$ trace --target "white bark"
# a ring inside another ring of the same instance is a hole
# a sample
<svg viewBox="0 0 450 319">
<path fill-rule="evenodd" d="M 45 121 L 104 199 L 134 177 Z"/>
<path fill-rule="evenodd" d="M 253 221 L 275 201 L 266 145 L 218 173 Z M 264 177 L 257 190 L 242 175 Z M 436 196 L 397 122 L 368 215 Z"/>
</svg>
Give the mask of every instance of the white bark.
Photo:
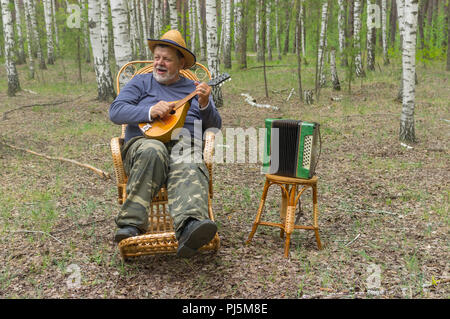
<svg viewBox="0 0 450 319">
<path fill-rule="evenodd" d="M 30 19 L 31 26 L 31 30 L 33 35 L 34 42 L 36 43 L 35 48 L 35 49 L 37 53 L 37 58 L 39 62 L 39 68 L 42 69 L 46 69 L 46 65 L 43 53 L 37 26 L 35 6 L 33 0 L 24 0 L 25 7 L 28 12 Z"/>
<path fill-rule="evenodd" d="M 345 45 L 345 8 L 344 1 L 346 0 L 338 0 L 339 11 L 338 14 L 338 30 L 339 48 L 339 52 L 341 59 L 344 55 Z"/>
<path fill-rule="evenodd" d="M 234 33 L 235 49 L 235 53 L 237 57 L 238 51 L 238 47 L 239 47 L 238 43 L 240 40 L 241 35 L 240 34 L 241 30 L 240 28 L 242 17 L 242 0 L 234 0 L 234 15 L 235 19 L 234 24 Z M 259 31 L 258 33 L 258 38 L 259 36 Z"/>
<path fill-rule="evenodd" d="M 224 53 L 223 51 L 224 56 L 224 60 L 225 68 L 231 68 L 231 14 L 231 0 L 225 0 L 225 6 L 224 29 L 225 27 L 224 34 Z"/>
<path fill-rule="evenodd" d="M 271 1 L 267 1 L 266 4 L 266 46 L 268 54 L 268 60 L 270 61 L 272 60 L 272 56 L 271 37 Z"/>
<path fill-rule="evenodd" d="M 404 23 L 404 14 L 405 0 L 397 0 L 396 3 L 397 7 L 398 23 L 400 38 L 400 50 L 402 50 L 403 41 Z"/>
<path fill-rule="evenodd" d="M 371 6 L 372 2 L 371 0 L 367 0 L 366 6 L 367 10 L 367 19 L 366 23 L 367 27 L 367 37 L 366 41 L 367 45 L 367 69 L 372 71 L 375 70 L 375 63 L 374 65 L 375 58 L 374 53 L 375 55 L 373 43 L 372 41 L 374 32 L 376 32 L 374 27 L 375 23 L 375 17 L 374 12 L 371 11 Z"/>
<path fill-rule="evenodd" d="M 340 83 L 337 72 L 336 63 L 336 57 L 335 59 L 336 53 L 336 51 L 333 47 L 330 51 L 330 65 L 332 81 L 333 89 L 338 91 L 339 90 L 341 89 L 340 84 Z"/>
<path fill-rule="evenodd" d="M 191 43 L 190 47 L 192 52 L 196 53 L 196 38 L 197 30 L 196 9 L 196 1 L 194 0 L 189 0 L 189 21 L 190 39 Z"/>
<path fill-rule="evenodd" d="M 0 2 L 1 6 L 3 27 L 4 38 L 5 52 L 5 63 L 6 71 L 8 79 L 8 96 L 14 96 L 16 92 L 20 90 L 19 79 L 14 58 L 14 32 L 13 25 L 12 16 L 11 12 L 9 8 L 9 0 L 1 0 Z"/>
<path fill-rule="evenodd" d="M 213 77 L 217 76 L 219 72 L 218 45 L 217 36 L 216 1 L 214 0 L 206 0 L 206 31 L 207 39 L 206 37 L 207 47 L 207 58 L 208 68 L 211 73 Z"/>
<path fill-rule="evenodd" d="M 279 12 L 279 0 L 276 0 L 275 5 L 275 29 L 276 45 L 278 57 L 279 60 L 281 60 L 281 54 L 280 37 L 281 35 L 279 31 L 279 16 L 278 18 Z"/>
<path fill-rule="evenodd" d="M 177 1 L 175 0 L 168 0 L 169 8 L 170 19 L 170 23 L 171 29 L 178 29 L 178 19 L 177 6 L 176 8 Z"/>
<path fill-rule="evenodd" d="M 321 18 L 321 24 L 319 41 L 318 52 L 318 75 L 321 87 L 325 86 L 325 76 L 323 71 L 324 67 L 325 54 L 326 50 L 327 25 L 328 7 L 328 1 L 324 1 L 322 5 Z"/>
<path fill-rule="evenodd" d="M 108 39 L 107 16 L 107 0 L 89 0 L 88 3 L 89 8 L 88 11 L 90 31 L 90 37 L 93 54 L 98 91 L 98 100 L 108 100 L 115 97 L 112 79 L 108 57 Z"/>
<path fill-rule="evenodd" d="M 157 39 L 160 38 L 161 34 L 162 26 L 162 18 L 163 16 L 162 11 L 161 0 L 153 0 L 154 6 L 153 14 L 154 28 L 154 32 L 153 37 Z"/>
<path fill-rule="evenodd" d="M 27 33 L 26 31 L 27 43 L 28 43 L 27 47 L 28 59 L 29 73 L 29 77 L 30 79 L 34 79 L 35 71 L 33 54 L 32 49 L 32 32 L 31 19 L 29 15 L 29 11 L 27 9 L 26 2 L 27 0 L 24 1 L 24 6 L 25 10 L 24 11 L 25 18 L 25 22 Z"/>
<path fill-rule="evenodd" d="M 22 29 L 22 14 L 20 5 L 19 0 L 14 0 L 15 9 L 15 13 L 16 19 L 15 18 L 17 34 L 18 42 L 18 53 L 17 62 L 18 64 L 22 64 L 26 62 L 25 55 L 24 43 Z"/>
<path fill-rule="evenodd" d="M 362 64 L 362 58 L 360 41 L 361 23 L 361 0 L 355 0 L 354 3 L 354 48 L 356 52 L 354 60 L 355 60 L 356 75 L 359 77 L 364 77 L 365 75 Z"/>
<path fill-rule="evenodd" d="M 55 64 L 54 63 L 54 53 L 53 36 L 53 32 L 52 28 L 53 26 L 52 11 L 52 7 L 51 0 L 43 0 L 45 25 L 47 38 L 47 63 L 51 65 Z"/>
<path fill-rule="evenodd" d="M 262 61 L 261 43 L 261 36 L 260 32 L 261 26 L 261 15 L 262 17 L 261 10 L 261 2 L 259 1 L 258 0 L 255 6 L 256 15 L 255 20 L 256 18 L 255 25 L 255 36 L 256 50 L 259 63 L 260 62 Z"/>
<path fill-rule="evenodd" d="M 117 71 L 119 71 L 122 66 L 128 62 L 132 61 L 132 50 L 130 41 L 130 37 L 128 23 L 128 15 L 126 3 L 122 0 L 110 0 L 111 12 L 112 23 L 113 27 L 114 47 L 114 53 Z M 120 82 L 121 84 L 125 81 L 121 78 Z"/>
<path fill-rule="evenodd" d="M 150 50 L 147 44 L 147 39 L 149 38 L 148 29 L 148 23 L 146 11 L 146 7 L 144 1 L 145 0 L 140 0 L 139 3 L 139 9 L 141 20 L 140 18 L 141 24 L 141 29 L 142 39 L 143 51 L 146 59 L 149 59 L 150 55 Z"/>
<path fill-rule="evenodd" d="M 381 18 L 382 38 L 382 43 L 383 55 L 384 65 L 389 64 L 388 53 L 387 31 L 387 0 L 381 0 Z"/>
<path fill-rule="evenodd" d="M 300 22 L 299 26 L 300 28 L 299 32 L 300 32 L 301 43 L 302 53 L 303 57 L 306 57 L 306 38 L 305 21 L 304 17 L 305 13 L 304 10 L 304 6 L 303 1 L 305 0 L 300 0 L 299 16 Z"/>
<path fill-rule="evenodd" d="M 59 39 L 57 23 L 56 18 L 56 7 L 55 0 L 51 0 L 52 8 L 52 20 L 54 33 L 55 37 L 55 42 L 58 49 L 59 47 Z"/>
<path fill-rule="evenodd" d="M 404 141 L 415 142 L 414 114 L 415 102 L 415 75 L 416 43 L 417 29 L 418 7 L 418 0 L 403 0 L 400 2 L 404 3 L 403 30 L 402 74 L 403 84 L 403 88 L 402 111 L 400 121 L 400 140 Z"/>
</svg>

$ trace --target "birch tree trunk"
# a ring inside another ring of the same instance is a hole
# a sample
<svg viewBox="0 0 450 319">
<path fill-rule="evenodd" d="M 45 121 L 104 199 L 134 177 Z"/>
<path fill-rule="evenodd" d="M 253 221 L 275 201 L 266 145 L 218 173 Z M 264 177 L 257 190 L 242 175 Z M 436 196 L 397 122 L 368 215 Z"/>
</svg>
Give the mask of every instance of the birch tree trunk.
<svg viewBox="0 0 450 319">
<path fill-rule="evenodd" d="M 341 65 L 343 66 L 347 66 L 347 61 L 345 53 L 345 46 L 346 48 L 345 41 L 345 12 L 346 6 L 345 8 L 344 1 L 346 0 L 338 0 L 339 11 L 338 12 L 338 29 L 339 49 L 339 53 L 341 60 Z"/>
<path fill-rule="evenodd" d="M 51 65 L 55 64 L 54 63 L 54 53 L 53 34 L 52 29 L 53 25 L 52 12 L 52 7 L 51 0 L 43 0 L 44 10 L 44 15 L 46 31 L 47 39 L 47 63 Z"/>
<path fill-rule="evenodd" d="M 405 0 L 396 0 L 398 21 L 398 25 L 400 38 L 400 49 L 402 52 L 403 46 L 403 40 L 404 20 L 404 12 Z"/>
<path fill-rule="evenodd" d="M 148 27 L 148 20 L 147 18 L 145 1 L 144 0 L 140 0 L 139 4 L 140 3 L 139 7 L 141 19 L 142 31 L 142 40 L 143 50 L 145 53 L 145 58 L 148 59 L 150 58 L 150 50 L 147 44 L 147 39 L 149 38 Z"/>
<path fill-rule="evenodd" d="M 381 31 L 382 37 L 382 41 L 383 57 L 384 65 L 388 65 L 389 64 L 388 51 L 387 30 L 387 0 L 381 0 L 381 23 L 382 33 Z"/>
<path fill-rule="evenodd" d="M 266 45 L 268 56 L 269 61 L 272 61 L 272 55 L 271 36 L 271 1 L 267 1 L 265 5 L 266 7 L 266 22 L 265 20 L 266 26 Z"/>
<path fill-rule="evenodd" d="M 170 25 L 171 29 L 178 29 L 178 21 L 177 6 L 176 8 L 177 1 L 175 0 L 168 0 L 169 9 L 170 19 Z"/>
<path fill-rule="evenodd" d="M 354 62 L 356 70 L 356 75 L 359 77 L 365 77 L 365 73 L 362 64 L 362 59 L 360 39 L 361 27 L 361 0 L 355 0 L 354 3 L 354 16 L 353 20 L 354 24 L 353 26 L 354 38 L 354 47 L 355 53 Z"/>
<path fill-rule="evenodd" d="M 98 91 L 98 95 L 97 99 L 105 101 L 115 98 L 115 93 L 108 58 L 108 40 L 107 17 L 107 0 L 88 0 L 88 11 L 90 31 L 90 37 L 93 54 Z"/>
<path fill-rule="evenodd" d="M 201 55 L 201 61 L 206 61 L 207 57 L 206 50 L 206 45 L 204 37 L 204 30 L 202 21 L 201 10 L 201 1 L 199 0 L 195 0 L 196 2 L 197 20 L 197 24 L 199 35 L 199 40 Z"/>
<path fill-rule="evenodd" d="M 154 6 L 153 14 L 154 28 L 154 32 L 153 37 L 156 39 L 160 38 L 162 29 L 162 22 L 163 16 L 162 12 L 161 1 L 159 0 L 153 0 Z"/>
<path fill-rule="evenodd" d="M 257 11 L 256 30 L 256 39 L 257 57 L 257 61 L 259 62 L 263 62 L 263 57 L 265 48 L 263 46 L 263 42 L 261 29 L 264 24 L 264 20 L 263 22 L 262 19 L 263 15 L 264 17 L 263 10 L 265 10 L 262 6 L 262 1 L 258 0 L 257 1 L 255 5 L 255 10 Z"/>
<path fill-rule="evenodd" d="M 330 53 L 330 65 L 332 81 L 333 89 L 337 91 L 338 91 L 341 89 L 336 66 L 336 52 L 335 48 L 331 48 Z"/>
<path fill-rule="evenodd" d="M 275 29 L 276 47 L 278 56 L 278 60 L 281 60 L 281 53 L 280 40 L 279 23 L 279 0 L 276 0 L 275 5 Z"/>
<path fill-rule="evenodd" d="M 35 72 L 34 59 L 32 49 L 32 32 L 31 19 L 29 15 L 29 12 L 26 7 L 26 0 L 24 2 L 24 6 L 25 10 L 24 11 L 25 19 L 27 43 L 28 43 L 27 47 L 29 72 L 29 78 L 34 80 Z"/>
<path fill-rule="evenodd" d="M 42 49 L 42 46 L 40 42 L 40 38 L 38 33 L 36 17 L 36 12 L 33 0 L 24 0 L 26 11 L 28 11 L 29 17 L 30 17 L 31 29 L 33 35 L 35 46 L 35 47 L 37 54 L 37 58 L 39 61 L 39 68 L 42 69 L 47 69 Z"/>
<path fill-rule="evenodd" d="M 53 27 L 55 38 L 55 43 L 58 50 L 58 55 L 59 53 L 59 35 L 57 23 L 56 16 L 56 5 L 55 0 L 51 0 L 52 10 L 52 19 Z"/>
<path fill-rule="evenodd" d="M 112 22 L 113 26 L 114 48 L 114 52 L 116 68 L 118 72 L 122 66 L 132 60 L 132 50 L 130 41 L 130 37 L 128 23 L 128 15 L 126 3 L 122 0 L 110 0 L 111 14 Z M 122 78 L 119 80 L 121 85 L 124 84 L 124 79 Z"/>
<path fill-rule="evenodd" d="M 231 56 L 231 5 L 231 1 L 229 0 L 225 0 L 225 6 L 224 10 L 225 14 L 225 17 L 223 17 L 224 21 L 224 45 L 223 49 L 224 63 L 225 68 L 229 69 L 232 67 Z"/>
<path fill-rule="evenodd" d="M 400 132 L 399 136 L 401 141 L 412 142 L 416 142 L 415 133 L 414 117 L 415 99 L 415 73 L 416 42 L 417 28 L 418 4 L 418 0 L 401 0 L 404 1 L 404 14 L 403 18 L 404 24 L 402 62 L 403 93 L 402 110 L 400 121 Z"/>
<path fill-rule="evenodd" d="M 14 58 L 14 33 L 12 15 L 9 6 L 9 0 L 1 0 L 0 2 L 1 6 L 3 27 L 4 38 L 5 52 L 5 62 L 6 72 L 8 80 L 8 96 L 15 96 L 15 93 L 20 90 L 20 86 L 18 74 L 15 63 Z"/>
<path fill-rule="evenodd" d="M 24 44 L 22 29 L 22 16 L 20 4 L 18 0 L 14 0 L 15 12 L 15 21 L 17 33 L 18 45 L 18 49 L 17 64 L 22 64 L 26 63 Z"/>
<path fill-rule="evenodd" d="M 373 71 L 375 70 L 375 45 L 374 41 L 376 36 L 375 24 L 375 20 L 376 18 L 374 13 L 371 9 L 372 0 L 367 0 L 367 69 Z"/>
<path fill-rule="evenodd" d="M 213 78 L 219 75 L 219 59 L 218 52 L 217 29 L 217 21 L 216 0 L 206 0 L 206 31 L 207 39 L 206 37 L 207 47 L 207 60 L 208 68 Z M 222 94 L 221 90 L 219 86 L 212 87 L 213 98 L 217 108 L 223 106 Z"/>
<path fill-rule="evenodd" d="M 289 49 L 289 39 L 290 27 L 290 23 L 292 7 L 288 5 L 290 4 L 288 3 L 286 3 L 285 12 L 285 21 L 286 25 L 285 26 L 285 39 L 284 43 L 283 54 L 285 55 L 288 53 Z M 295 0 L 291 0 L 293 1 L 292 3 L 293 5 Z"/>
<path fill-rule="evenodd" d="M 195 1 L 193 0 L 189 0 L 189 20 L 190 40 L 191 42 L 190 47 L 192 52 L 196 53 L 196 19 L 195 15 L 196 11 L 195 6 Z"/>
<path fill-rule="evenodd" d="M 326 0 L 322 3 L 321 16 L 321 21 L 319 41 L 318 49 L 317 54 L 317 59 L 318 67 L 317 65 L 316 83 L 316 89 L 318 86 L 323 87 L 325 84 L 323 72 L 324 62 L 324 58 L 326 47 L 327 22 L 328 10 L 328 1 Z M 316 94 L 317 96 L 317 91 Z"/>
<path fill-rule="evenodd" d="M 299 24 L 300 35 L 300 39 L 302 51 L 303 58 L 306 58 L 306 37 L 305 18 L 305 9 L 304 0 L 301 0 L 300 3 L 299 17 L 299 21 L 300 25 Z M 306 59 L 305 62 L 306 64 Z"/>
</svg>

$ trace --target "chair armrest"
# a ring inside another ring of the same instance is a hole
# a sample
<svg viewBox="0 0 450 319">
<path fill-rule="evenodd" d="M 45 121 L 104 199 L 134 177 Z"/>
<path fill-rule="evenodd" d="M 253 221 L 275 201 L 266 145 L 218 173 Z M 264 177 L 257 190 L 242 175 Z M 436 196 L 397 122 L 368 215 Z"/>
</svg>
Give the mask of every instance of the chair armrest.
<svg viewBox="0 0 450 319">
<path fill-rule="evenodd" d="M 215 144 L 215 133 L 210 131 L 207 131 L 205 135 L 205 144 L 203 154 L 204 161 L 209 173 L 210 178 L 209 183 L 209 193 L 211 199 L 213 195 L 212 170 L 213 166 L 214 151 L 216 149 L 214 148 Z"/>
<path fill-rule="evenodd" d="M 116 181 L 118 189 L 118 200 L 119 204 L 123 204 L 123 203 L 126 198 L 126 189 L 127 177 L 124 169 L 121 152 L 121 147 L 124 142 L 123 138 L 115 137 L 111 139 L 110 145 L 112 154 L 115 175 L 116 177 Z"/>
</svg>

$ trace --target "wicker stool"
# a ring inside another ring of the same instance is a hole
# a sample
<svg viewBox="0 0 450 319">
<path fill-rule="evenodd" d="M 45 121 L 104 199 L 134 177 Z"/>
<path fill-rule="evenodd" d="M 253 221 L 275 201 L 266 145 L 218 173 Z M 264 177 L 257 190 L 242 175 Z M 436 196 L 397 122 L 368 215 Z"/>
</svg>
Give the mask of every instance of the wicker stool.
<svg viewBox="0 0 450 319">
<path fill-rule="evenodd" d="M 319 233 L 318 220 L 317 186 L 318 179 L 316 175 L 310 179 L 305 179 L 295 178 L 266 174 L 266 179 L 260 205 L 250 234 L 246 243 L 249 243 L 252 239 L 259 225 L 279 227 L 281 229 L 280 236 L 282 239 L 286 233 L 284 256 L 287 258 L 289 255 L 289 248 L 291 235 L 294 229 L 301 229 L 314 230 L 317 243 L 318 249 L 322 249 Z M 260 221 L 269 187 L 274 184 L 279 185 L 282 191 L 282 198 L 280 210 L 281 223 L 276 223 Z M 303 192 L 310 187 L 312 188 L 313 196 L 313 226 L 295 225 L 295 212 L 297 204 Z M 303 186 L 298 192 L 297 190 L 297 186 Z"/>
</svg>

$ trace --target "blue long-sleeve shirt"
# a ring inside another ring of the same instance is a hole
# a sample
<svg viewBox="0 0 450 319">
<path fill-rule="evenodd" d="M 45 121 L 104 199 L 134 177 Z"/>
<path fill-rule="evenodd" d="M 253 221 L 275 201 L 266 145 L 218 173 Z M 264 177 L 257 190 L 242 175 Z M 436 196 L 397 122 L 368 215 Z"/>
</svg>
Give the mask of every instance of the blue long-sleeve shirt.
<svg viewBox="0 0 450 319">
<path fill-rule="evenodd" d="M 149 108 L 160 101 L 168 101 L 168 102 L 180 100 L 195 90 L 195 86 L 194 81 L 181 76 L 179 81 L 170 85 L 161 84 L 154 79 L 152 73 L 135 75 L 121 90 L 119 94 L 110 106 L 109 111 L 110 120 L 116 124 L 128 124 L 125 133 L 125 143 L 130 139 L 134 137 L 144 135 L 137 125 L 140 123 L 149 122 Z M 212 96 L 210 96 L 208 107 L 200 109 L 197 95 L 191 101 L 191 105 L 185 120 L 184 127 L 188 129 L 192 137 L 202 139 L 204 130 L 211 128 L 221 128 L 222 122 L 220 115 L 215 106 Z M 202 120 L 202 133 L 194 129 L 194 121 Z"/>
</svg>

